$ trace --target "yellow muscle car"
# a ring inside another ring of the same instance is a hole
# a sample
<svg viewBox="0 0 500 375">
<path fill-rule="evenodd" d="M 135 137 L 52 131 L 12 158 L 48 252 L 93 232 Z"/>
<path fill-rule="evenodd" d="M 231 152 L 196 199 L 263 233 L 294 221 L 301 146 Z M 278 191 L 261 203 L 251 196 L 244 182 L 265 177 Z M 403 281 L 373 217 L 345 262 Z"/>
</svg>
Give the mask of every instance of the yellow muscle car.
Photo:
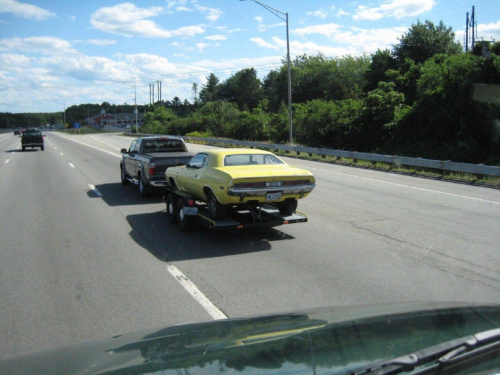
<svg viewBox="0 0 500 375">
<path fill-rule="evenodd" d="M 220 219 L 226 217 L 229 207 L 249 204 L 255 207 L 267 203 L 276 206 L 282 214 L 289 215 L 296 211 L 297 205 L 297 200 L 308 195 L 315 188 L 315 179 L 309 171 L 288 165 L 273 153 L 260 150 L 238 148 L 240 149 L 217 149 L 201 152 L 195 155 L 187 165 L 168 168 L 165 173 L 166 179 L 172 188 L 191 194 L 201 201 L 207 202 L 208 208 L 215 219 Z"/>
</svg>

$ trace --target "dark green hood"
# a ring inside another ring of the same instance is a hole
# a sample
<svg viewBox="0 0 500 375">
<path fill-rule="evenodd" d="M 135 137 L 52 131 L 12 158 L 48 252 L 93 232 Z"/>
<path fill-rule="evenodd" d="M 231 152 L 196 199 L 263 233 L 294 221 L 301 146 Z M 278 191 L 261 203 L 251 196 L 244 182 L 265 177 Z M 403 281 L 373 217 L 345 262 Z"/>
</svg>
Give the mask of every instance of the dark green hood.
<svg viewBox="0 0 500 375">
<path fill-rule="evenodd" d="M 138 374 L 159 372 L 165 374 L 234 373 L 238 372 L 256 374 L 303 374 L 334 373 L 393 358 L 439 343 L 500 327 L 500 305 L 489 305 L 416 303 L 357 307 L 326 308 L 289 314 L 280 314 L 240 319 L 231 319 L 192 324 L 188 324 L 118 336 L 102 341 L 0 361 L 0 374 Z"/>
</svg>

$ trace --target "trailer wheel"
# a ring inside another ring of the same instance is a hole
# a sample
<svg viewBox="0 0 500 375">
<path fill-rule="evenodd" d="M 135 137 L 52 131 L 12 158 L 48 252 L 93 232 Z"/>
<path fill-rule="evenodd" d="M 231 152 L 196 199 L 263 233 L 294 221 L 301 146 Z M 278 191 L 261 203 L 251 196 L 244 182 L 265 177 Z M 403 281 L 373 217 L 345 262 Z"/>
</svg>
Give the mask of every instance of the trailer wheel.
<svg viewBox="0 0 500 375">
<path fill-rule="evenodd" d="M 217 220 L 218 219 L 224 219 L 227 215 L 227 206 L 220 204 L 213 192 L 209 191 L 208 194 L 207 206 L 213 218 Z"/>
<path fill-rule="evenodd" d="M 192 222 L 193 218 L 188 215 L 185 215 L 183 209 L 184 205 L 184 199 L 180 197 L 177 203 L 177 221 L 179 225 L 180 230 L 184 232 L 189 230 L 192 226 Z"/>
<path fill-rule="evenodd" d="M 167 221 L 170 223 L 176 223 L 177 221 L 177 207 L 175 198 L 171 192 L 167 197 L 166 202 L 166 207 Z"/>
<path fill-rule="evenodd" d="M 298 203 L 296 199 L 288 199 L 284 201 L 279 203 L 278 204 L 278 208 L 281 214 L 286 215 L 290 215 L 294 213 L 296 211 Z"/>
</svg>

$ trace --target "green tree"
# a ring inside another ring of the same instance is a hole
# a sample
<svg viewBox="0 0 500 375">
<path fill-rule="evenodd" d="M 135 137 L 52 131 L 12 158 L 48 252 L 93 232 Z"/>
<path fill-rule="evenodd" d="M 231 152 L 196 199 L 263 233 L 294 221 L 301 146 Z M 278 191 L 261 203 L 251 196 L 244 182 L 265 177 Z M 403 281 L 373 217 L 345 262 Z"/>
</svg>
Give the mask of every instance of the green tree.
<svg viewBox="0 0 500 375">
<path fill-rule="evenodd" d="M 220 137 L 227 136 L 228 130 L 237 119 L 239 115 L 239 112 L 235 103 L 217 101 L 219 102 L 211 102 L 207 103 L 200 109 L 200 113 L 203 119 L 204 128 L 212 134 Z"/>
<path fill-rule="evenodd" d="M 212 73 L 206 77 L 207 82 L 203 85 L 199 95 L 201 103 L 206 103 L 218 100 L 219 96 L 219 78 Z"/>
<path fill-rule="evenodd" d="M 500 57 L 494 56 L 487 58 L 470 54 L 451 56 L 437 55 L 422 66 L 422 75 L 418 82 L 417 100 L 411 111 L 401 120 L 394 138 L 394 149 L 399 153 L 407 155 L 475 163 L 483 162 L 500 163 L 500 140 L 495 136 L 500 110 L 493 102 L 473 100 L 478 96 L 473 94 L 478 84 L 500 84 Z"/>
<path fill-rule="evenodd" d="M 349 99 L 340 101 L 331 101 L 327 102 L 322 100 L 317 99 L 301 104 L 297 105 L 295 113 L 294 137 L 298 143 L 314 147 L 321 147 L 339 149 L 344 149 L 349 148 L 353 124 L 356 122 L 362 107 L 362 101 Z"/>
<path fill-rule="evenodd" d="M 377 88 L 379 82 L 388 81 L 388 78 L 386 74 L 388 70 L 397 70 L 398 66 L 396 60 L 388 49 L 384 50 L 378 49 L 371 57 L 371 61 L 369 67 L 366 72 L 365 75 L 367 82 L 365 89 L 367 91 L 371 91 Z"/>
<path fill-rule="evenodd" d="M 163 107 L 156 107 L 153 112 L 148 112 L 145 116 L 143 120 L 143 124 L 141 128 L 141 132 L 155 134 L 169 134 L 170 128 L 170 123 L 176 119 L 176 115 L 174 113 L 172 109 Z"/>
<path fill-rule="evenodd" d="M 400 64 L 404 64 L 408 58 L 417 63 L 422 63 L 437 54 L 443 54 L 450 55 L 459 54 L 463 51 L 460 43 L 456 42 L 454 33 L 451 27 L 446 27 L 442 21 L 437 26 L 432 22 L 427 20 L 423 24 L 419 21 L 415 24 L 413 24 L 407 33 L 402 35 L 398 44 L 394 46 L 393 54 Z"/>
<path fill-rule="evenodd" d="M 261 97 L 261 81 L 258 79 L 256 70 L 252 68 L 241 70 L 227 79 L 221 86 L 220 93 L 221 98 L 227 101 L 236 103 L 240 110 L 250 110 L 257 107 Z"/>
</svg>

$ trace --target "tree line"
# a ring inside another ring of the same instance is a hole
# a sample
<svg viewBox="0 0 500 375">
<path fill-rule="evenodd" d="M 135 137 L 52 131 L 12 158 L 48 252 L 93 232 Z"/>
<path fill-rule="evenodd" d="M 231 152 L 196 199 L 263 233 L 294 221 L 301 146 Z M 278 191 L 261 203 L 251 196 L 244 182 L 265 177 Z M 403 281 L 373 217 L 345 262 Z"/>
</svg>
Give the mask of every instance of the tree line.
<svg viewBox="0 0 500 375">
<path fill-rule="evenodd" d="M 391 49 L 379 50 L 369 56 L 347 56 L 332 58 L 319 54 L 314 56 L 302 55 L 292 60 L 293 129 L 294 143 L 308 146 L 476 163 L 500 165 L 500 94 L 496 85 L 500 85 L 500 42 L 478 42 L 469 53 L 464 53 L 452 29 L 441 22 L 437 25 L 429 21 L 419 22 L 411 26 Z M 192 85 L 193 101 L 181 101 L 177 96 L 171 101 L 156 102 L 153 106 L 140 106 L 138 111 L 147 112 L 140 132 L 184 135 L 189 134 L 237 139 L 286 143 L 289 136 L 287 63 L 283 61 L 281 67 L 271 71 L 261 80 L 254 68 L 243 69 L 222 81 L 212 72 L 206 78 L 206 83 L 199 88 L 197 84 Z M 83 121 L 89 113 L 99 113 L 102 108 L 108 113 L 132 112 L 133 107 L 128 105 L 116 106 L 105 103 L 99 105 L 81 105 L 68 108 L 66 114 L 68 121 Z"/>
<path fill-rule="evenodd" d="M 500 85 L 500 43 L 480 42 L 469 53 L 464 53 L 452 29 L 441 22 L 436 25 L 429 21 L 414 23 L 391 50 L 379 50 L 370 56 L 329 58 L 321 54 L 314 56 L 300 55 L 292 61 L 293 133 L 295 143 L 309 146 L 467 162 L 500 165 L 500 93 L 492 85 Z M 194 103 L 181 114 L 175 106 L 159 105 L 146 115 L 142 132 L 205 135 L 237 139 L 286 143 L 289 135 L 287 99 L 287 66 L 284 60 L 280 68 L 269 72 L 261 81 L 253 68 L 243 69 L 222 82 L 215 74 L 209 74 L 199 93 L 197 85 L 193 84 Z"/>
</svg>

